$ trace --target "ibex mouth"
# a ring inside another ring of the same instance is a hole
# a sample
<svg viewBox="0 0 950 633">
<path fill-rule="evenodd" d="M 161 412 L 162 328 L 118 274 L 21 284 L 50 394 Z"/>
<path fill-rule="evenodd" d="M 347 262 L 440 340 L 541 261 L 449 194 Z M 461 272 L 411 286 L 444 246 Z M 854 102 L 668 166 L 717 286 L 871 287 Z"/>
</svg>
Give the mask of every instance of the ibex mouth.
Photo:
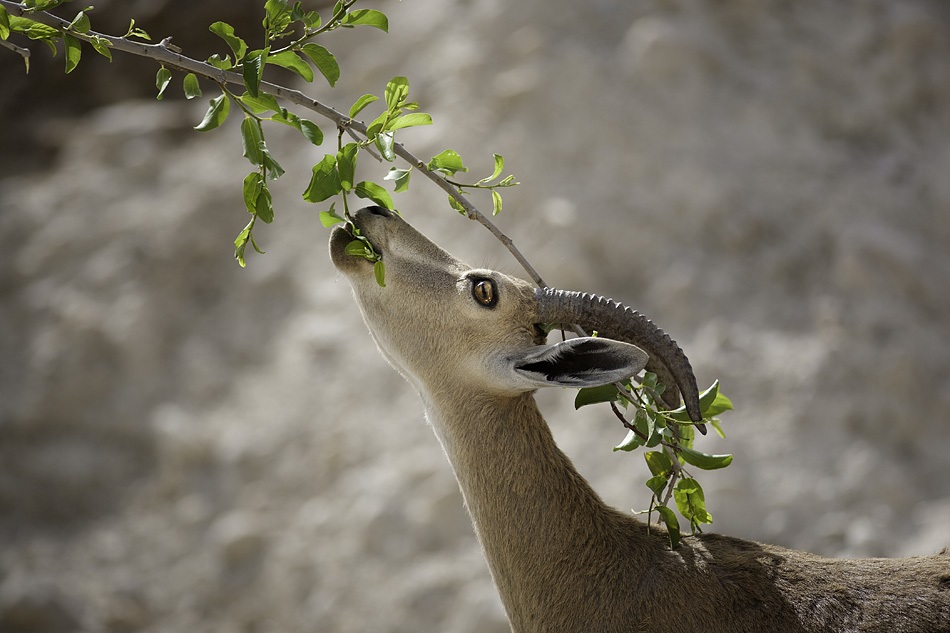
<svg viewBox="0 0 950 633">
<path fill-rule="evenodd" d="M 362 258 L 354 257 L 346 252 L 347 245 L 352 242 L 355 238 L 350 228 L 349 222 L 335 226 L 332 231 L 329 242 L 329 249 L 331 260 L 336 267 L 341 270 L 349 269 L 353 267 L 355 262 Z"/>
<path fill-rule="evenodd" d="M 363 222 L 361 222 L 361 212 L 357 212 L 351 220 L 337 225 L 331 233 L 329 245 L 331 260 L 339 270 L 348 270 L 356 266 L 354 262 L 367 261 L 375 262 L 382 254 L 382 250 L 377 246 L 376 242 L 369 237 Z M 372 250 L 354 249 L 351 245 L 358 241 Z"/>
</svg>

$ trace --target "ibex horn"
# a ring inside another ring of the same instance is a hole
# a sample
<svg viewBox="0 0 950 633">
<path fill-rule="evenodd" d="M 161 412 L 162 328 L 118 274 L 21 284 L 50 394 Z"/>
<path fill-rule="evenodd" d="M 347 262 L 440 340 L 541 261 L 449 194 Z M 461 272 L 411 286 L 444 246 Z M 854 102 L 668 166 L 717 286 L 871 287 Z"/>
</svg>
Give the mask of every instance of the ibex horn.
<svg viewBox="0 0 950 633">
<path fill-rule="evenodd" d="M 573 324 L 589 330 L 596 330 L 599 336 L 633 344 L 644 350 L 651 357 L 645 369 L 657 374 L 659 380 L 667 387 L 660 397 L 669 408 L 679 407 L 681 392 L 689 418 L 695 422 L 702 421 L 697 384 L 690 362 L 683 351 L 673 339 L 642 314 L 613 300 L 591 294 L 544 288 L 536 291 L 538 303 L 538 318 L 540 323 L 569 325 Z M 698 425 L 701 431 L 705 433 L 705 427 Z"/>
</svg>

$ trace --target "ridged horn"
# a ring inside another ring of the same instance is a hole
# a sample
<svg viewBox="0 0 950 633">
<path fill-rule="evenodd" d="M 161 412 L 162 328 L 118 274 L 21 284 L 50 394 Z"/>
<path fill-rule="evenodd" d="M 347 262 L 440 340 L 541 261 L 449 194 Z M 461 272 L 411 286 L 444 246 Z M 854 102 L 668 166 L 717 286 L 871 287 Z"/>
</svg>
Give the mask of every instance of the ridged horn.
<svg viewBox="0 0 950 633">
<path fill-rule="evenodd" d="M 596 330 L 599 336 L 634 344 L 649 354 L 650 360 L 646 366 L 647 370 L 655 373 L 666 388 L 661 397 L 670 408 L 677 408 L 680 404 L 680 392 L 690 419 L 696 422 L 702 421 L 697 384 L 690 362 L 683 351 L 673 339 L 642 314 L 613 300 L 592 294 L 545 288 L 536 290 L 539 322 L 550 324 L 577 325 L 588 330 Z"/>
</svg>

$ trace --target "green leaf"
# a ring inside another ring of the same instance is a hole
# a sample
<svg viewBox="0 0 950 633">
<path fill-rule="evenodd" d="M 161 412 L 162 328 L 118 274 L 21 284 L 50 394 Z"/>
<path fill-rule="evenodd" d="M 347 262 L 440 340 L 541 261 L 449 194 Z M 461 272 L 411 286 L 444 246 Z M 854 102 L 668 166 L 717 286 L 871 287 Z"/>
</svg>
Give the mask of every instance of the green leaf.
<svg viewBox="0 0 950 633">
<path fill-rule="evenodd" d="M 360 198 L 371 200 L 381 206 L 391 210 L 395 208 L 392 200 L 390 196 L 382 186 L 370 181 L 362 181 L 354 186 L 354 193 Z"/>
<path fill-rule="evenodd" d="M 645 445 L 648 448 L 654 448 L 660 444 L 663 438 L 662 434 L 656 429 L 661 425 L 657 424 L 654 427 L 653 432 L 648 435 L 648 439 Z M 654 420 L 654 423 L 662 422 L 662 419 L 656 419 L 655 421 L 652 417 L 648 417 L 649 420 Z"/>
<path fill-rule="evenodd" d="M 340 68 L 334 56 L 325 47 L 312 43 L 307 43 L 301 47 L 301 52 L 309 58 L 320 72 L 326 79 L 332 88 L 340 78 Z"/>
<path fill-rule="evenodd" d="M 493 217 L 502 211 L 502 198 L 500 193 L 496 190 L 492 188 L 491 192 L 493 204 Z"/>
<path fill-rule="evenodd" d="M 348 26 L 365 25 L 374 27 L 388 33 L 388 20 L 385 14 L 377 10 L 365 9 L 361 9 L 347 13 L 340 22 L 341 25 Z"/>
<path fill-rule="evenodd" d="M 230 108 L 230 101 L 226 93 L 222 94 L 211 100 L 209 109 L 207 110 L 203 119 L 194 129 L 201 131 L 208 131 L 216 128 L 222 124 L 227 118 Z"/>
<path fill-rule="evenodd" d="M 367 243 L 361 240 L 354 240 L 349 242 L 345 248 L 345 253 L 351 256 L 364 258 L 372 261 L 376 261 L 376 254 L 368 247 Z"/>
<path fill-rule="evenodd" d="M 8 15 L 7 19 L 9 30 L 21 33 L 33 40 L 52 40 L 57 39 L 60 35 L 60 31 L 55 28 L 28 18 L 18 16 Z"/>
<path fill-rule="evenodd" d="M 91 37 L 88 41 L 98 53 L 106 58 L 111 62 L 112 60 L 112 55 L 109 49 L 111 43 L 107 40 L 103 39 L 96 35 Z"/>
<path fill-rule="evenodd" d="M 712 518 L 706 508 L 703 490 L 697 481 L 691 478 L 685 478 L 676 483 L 673 494 L 679 512 L 690 522 L 694 529 L 698 529 L 701 524 L 709 524 L 713 522 Z"/>
<path fill-rule="evenodd" d="M 201 97 L 202 93 L 199 81 L 197 77 L 194 73 L 187 73 L 183 80 L 183 89 L 186 99 L 190 100 L 197 97 Z"/>
<path fill-rule="evenodd" d="M 309 120 L 302 118 L 298 120 L 300 130 L 303 136 L 314 145 L 318 146 L 322 144 L 324 137 L 321 129 L 316 124 Z"/>
<path fill-rule="evenodd" d="M 461 156 L 453 150 L 448 149 L 433 157 L 430 161 L 427 166 L 429 170 L 442 172 L 453 176 L 458 172 L 467 172 L 468 170 L 463 164 Z"/>
<path fill-rule="evenodd" d="M 92 8 L 90 7 L 82 10 L 72 20 L 67 28 L 79 33 L 86 33 L 90 30 L 91 26 L 90 20 L 86 12 Z"/>
<path fill-rule="evenodd" d="M 647 486 L 659 500 L 662 495 L 670 478 L 660 475 L 652 477 L 645 482 Z"/>
<path fill-rule="evenodd" d="M 72 0 L 23 0 L 22 5 L 29 9 L 34 9 L 38 11 L 45 11 L 53 8 Z"/>
<path fill-rule="evenodd" d="M 390 162 L 395 162 L 394 143 L 394 136 L 392 132 L 381 132 L 375 136 L 375 144 L 384 159 Z"/>
<path fill-rule="evenodd" d="M 393 113 L 391 111 L 387 110 L 381 113 L 378 117 L 371 122 L 367 128 L 367 137 L 372 138 L 379 134 L 392 117 Z"/>
<path fill-rule="evenodd" d="M 65 46 L 65 70 L 66 74 L 70 73 L 78 66 L 81 56 L 81 50 L 80 41 L 72 35 L 64 34 L 63 38 Z M 161 94 L 165 87 L 161 87 L 158 98 L 161 99 Z"/>
<path fill-rule="evenodd" d="M 311 180 L 303 196 L 306 201 L 315 203 L 324 201 L 340 193 L 342 189 L 337 168 L 337 159 L 336 155 L 327 154 L 318 164 L 313 167 Z"/>
<path fill-rule="evenodd" d="M 151 39 L 147 32 L 140 28 L 135 28 L 135 19 L 130 19 L 130 24 L 126 33 L 123 38 L 128 38 L 135 37 L 147 41 L 151 41 Z M 90 10 L 92 7 L 89 7 Z"/>
<path fill-rule="evenodd" d="M 352 189 L 355 176 L 356 163 L 359 147 L 357 143 L 349 143 L 340 150 L 337 155 L 337 169 L 339 173 L 340 181 L 343 190 L 348 191 Z"/>
<path fill-rule="evenodd" d="M 286 0 L 268 0 L 265 4 L 265 17 L 262 24 L 266 30 L 275 35 L 281 34 L 286 31 L 292 21 L 291 11 Z"/>
<path fill-rule="evenodd" d="M 712 385 L 700 394 L 699 398 L 701 411 L 705 411 L 715 399 L 718 394 L 719 386 L 719 382 L 717 379 Z"/>
<path fill-rule="evenodd" d="M 265 254 L 265 251 L 262 250 L 256 242 L 252 231 L 249 235 L 250 241 L 255 251 L 259 253 L 260 254 Z"/>
<path fill-rule="evenodd" d="M 658 505 L 656 509 L 666 526 L 670 541 L 671 549 L 677 549 L 680 539 L 680 529 L 678 520 L 673 510 L 666 506 Z"/>
<path fill-rule="evenodd" d="M 314 11 L 309 11 L 304 13 L 302 21 L 307 29 L 315 29 L 319 28 L 322 22 L 321 18 L 318 12 Z"/>
<path fill-rule="evenodd" d="M 259 195 L 265 186 L 265 182 L 260 172 L 255 171 L 248 174 L 244 179 L 242 188 L 243 198 L 247 211 L 253 215 L 257 215 L 257 204 Z"/>
<path fill-rule="evenodd" d="M 9 15 L 5 8 L 0 4 L 0 39 L 6 40 L 9 36 L 10 32 L 10 22 Z"/>
<path fill-rule="evenodd" d="M 384 180 L 389 180 L 394 182 L 395 184 L 394 192 L 398 193 L 407 190 L 409 185 L 411 170 L 392 167 L 384 178 Z"/>
<path fill-rule="evenodd" d="M 288 50 L 266 57 L 266 63 L 276 65 L 292 71 L 296 73 L 309 83 L 313 81 L 314 77 L 313 70 L 296 52 Z"/>
<path fill-rule="evenodd" d="M 655 476 L 668 476 L 674 467 L 669 457 L 665 452 L 657 451 L 650 451 L 643 454 L 651 473 Z"/>
<path fill-rule="evenodd" d="M 274 219 L 274 213 L 271 194 L 268 188 L 264 185 L 258 195 L 255 206 L 257 216 L 266 223 L 272 223 Z M 255 249 L 259 250 L 255 244 Z"/>
<path fill-rule="evenodd" d="M 294 127 L 308 140 L 315 145 L 321 145 L 324 139 L 322 131 L 314 122 L 301 118 L 294 114 L 284 109 L 278 109 L 273 116 L 270 117 L 270 120 Z"/>
<path fill-rule="evenodd" d="M 162 100 L 166 89 L 169 84 L 172 77 L 172 73 L 168 69 L 163 66 L 161 66 L 156 75 L 156 86 L 158 90 L 156 98 L 158 100 Z"/>
<path fill-rule="evenodd" d="M 710 418 L 725 411 L 734 409 L 732 403 L 726 396 L 719 393 L 719 382 L 717 379 L 711 386 L 701 393 L 699 397 L 700 409 L 705 418 Z M 689 423 L 691 422 L 684 405 L 668 413 L 676 420 Z"/>
<path fill-rule="evenodd" d="M 411 113 L 394 118 L 386 125 L 386 129 L 392 131 L 405 128 L 432 124 L 432 119 L 430 115 L 426 113 Z"/>
<path fill-rule="evenodd" d="M 222 57 L 218 54 L 214 54 L 205 61 L 210 65 L 221 70 L 230 70 L 234 65 L 230 58 L 226 56 Z"/>
<path fill-rule="evenodd" d="M 386 287 L 385 278 L 385 266 L 383 260 L 377 260 L 374 265 L 374 276 L 376 281 L 379 286 L 384 288 Z"/>
<path fill-rule="evenodd" d="M 680 448 L 692 448 L 695 438 L 696 433 L 695 428 L 691 423 L 687 425 L 679 425 L 676 429 L 678 436 L 678 444 Z M 681 464 L 684 460 L 681 454 L 679 457 Z"/>
<path fill-rule="evenodd" d="M 268 179 L 275 180 L 282 176 L 286 171 L 280 165 L 265 147 L 263 150 L 263 166 L 267 173 Z"/>
<path fill-rule="evenodd" d="M 335 204 L 331 204 L 331 207 L 329 211 L 321 211 L 319 216 L 320 220 L 324 227 L 328 228 L 345 221 L 344 218 L 340 217 L 335 211 Z"/>
<path fill-rule="evenodd" d="M 262 79 L 264 66 L 265 61 L 269 62 L 269 49 L 266 48 L 253 51 L 246 55 L 242 63 L 242 74 L 245 87 L 248 95 L 252 97 L 258 97 L 260 93 L 260 83 Z"/>
<path fill-rule="evenodd" d="M 717 379 L 711 386 L 700 395 L 700 406 L 702 414 L 706 417 L 709 418 L 728 410 L 732 410 L 733 406 L 729 398 L 722 394 L 719 389 L 720 384 Z"/>
<path fill-rule="evenodd" d="M 218 21 L 209 26 L 209 30 L 220 37 L 226 42 L 233 52 L 235 64 L 240 63 L 247 51 L 247 45 L 244 40 L 237 36 L 232 26 L 224 22 Z"/>
<path fill-rule="evenodd" d="M 708 454 L 697 451 L 693 449 L 680 446 L 679 454 L 685 462 L 702 469 L 707 470 L 712 470 L 727 467 L 732 461 L 734 457 L 730 454 Z"/>
<path fill-rule="evenodd" d="M 7 40 L 9 36 L 11 31 L 10 26 L 9 16 L 5 8 L 0 4 L 0 40 Z"/>
<path fill-rule="evenodd" d="M 717 434 L 721 438 L 725 440 L 726 436 L 721 426 L 720 421 L 716 418 L 710 419 L 710 423 Z"/>
<path fill-rule="evenodd" d="M 655 391 L 658 389 L 658 376 L 655 372 L 645 371 L 643 377 L 643 378 L 640 382 L 641 386 Z"/>
<path fill-rule="evenodd" d="M 243 146 L 243 155 L 254 165 L 262 165 L 264 160 L 264 142 L 263 133 L 260 122 L 256 119 L 246 115 L 241 124 L 241 131 Z"/>
<path fill-rule="evenodd" d="M 409 89 L 409 82 L 407 78 L 402 76 L 395 76 L 387 84 L 384 94 L 387 107 L 390 112 L 394 112 L 403 105 L 408 97 Z"/>
<path fill-rule="evenodd" d="M 449 194 L 448 200 L 450 207 L 457 211 L 459 213 L 467 216 L 468 212 L 462 204 L 453 196 Z"/>
<path fill-rule="evenodd" d="M 574 404 L 576 410 L 584 406 L 601 403 L 617 401 L 620 396 L 616 388 L 610 384 L 593 387 L 587 387 L 579 389 L 575 397 Z"/>
<path fill-rule="evenodd" d="M 627 434 L 620 444 L 613 447 L 613 451 L 632 451 L 643 445 L 642 439 L 632 430 L 628 430 Z"/>
<path fill-rule="evenodd" d="M 251 229 L 255 220 L 253 218 L 250 223 L 242 230 L 234 241 L 235 249 L 234 256 L 241 268 L 246 267 L 245 254 L 246 247 L 250 239 L 251 233 Z"/>
<path fill-rule="evenodd" d="M 711 418 L 727 411 L 735 409 L 730 399 L 720 392 L 717 392 L 715 399 L 704 409 L 702 411 L 704 417 Z"/>
<path fill-rule="evenodd" d="M 504 157 L 498 154 L 493 154 L 495 166 L 494 165 L 494 170 L 491 176 L 479 180 L 476 184 L 485 184 L 497 178 L 503 171 L 505 163 Z"/>
<path fill-rule="evenodd" d="M 634 423 L 637 429 L 642 436 L 648 438 L 647 443 L 649 444 L 656 434 L 655 419 L 651 413 L 638 409 L 635 416 Z"/>
<path fill-rule="evenodd" d="M 240 96 L 241 102 L 253 112 L 258 115 L 268 111 L 273 111 L 280 112 L 281 108 L 275 97 L 267 93 L 258 93 L 255 97 L 246 92 Z M 286 123 L 288 121 L 280 121 Z"/>
<path fill-rule="evenodd" d="M 349 111 L 349 117 L 353 118 L 367 106 L 372 103 L 379 100 L 377 96 L 370 94 L 363 94 L 352 106 Z"/>
</svg>

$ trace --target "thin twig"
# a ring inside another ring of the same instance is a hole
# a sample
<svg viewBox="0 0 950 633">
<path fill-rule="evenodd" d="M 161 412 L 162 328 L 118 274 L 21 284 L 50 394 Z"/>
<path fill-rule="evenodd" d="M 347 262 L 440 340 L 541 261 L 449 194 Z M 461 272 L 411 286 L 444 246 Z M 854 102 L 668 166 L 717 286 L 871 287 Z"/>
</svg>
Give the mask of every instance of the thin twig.
<svg viewBox="0 0 950 633">
<path fill-rule="evenodd" d="M 646 442 L 650 439 L 635 427 L 635 425 L 628 421 L 619 409 L 614 402 L 609 402 L 611 408 L 616 416 L 621 422 L 623 426 L 632 432 L 643 441 Z"/>
<path fill-rule="evenodd" d="M 672 464 L 672 468 L 673 472 L 667 484 L 667 492 L 663 501 L 662 505 L 667 506 L 672 496 L 677 479 L 682 476 L 682 468 L 675 451 L 668 445 L 664 444 L 664 450 L 667 452 Z"/>
<path fill-rule="evenodd" d="M 0 40 L 0 45 L 20 55 L 24 60 L 24 62 L 28 64 L 28 61 L 31 53 L 29 49 L 18 46 L 6 40 Z"/>
</svg>

